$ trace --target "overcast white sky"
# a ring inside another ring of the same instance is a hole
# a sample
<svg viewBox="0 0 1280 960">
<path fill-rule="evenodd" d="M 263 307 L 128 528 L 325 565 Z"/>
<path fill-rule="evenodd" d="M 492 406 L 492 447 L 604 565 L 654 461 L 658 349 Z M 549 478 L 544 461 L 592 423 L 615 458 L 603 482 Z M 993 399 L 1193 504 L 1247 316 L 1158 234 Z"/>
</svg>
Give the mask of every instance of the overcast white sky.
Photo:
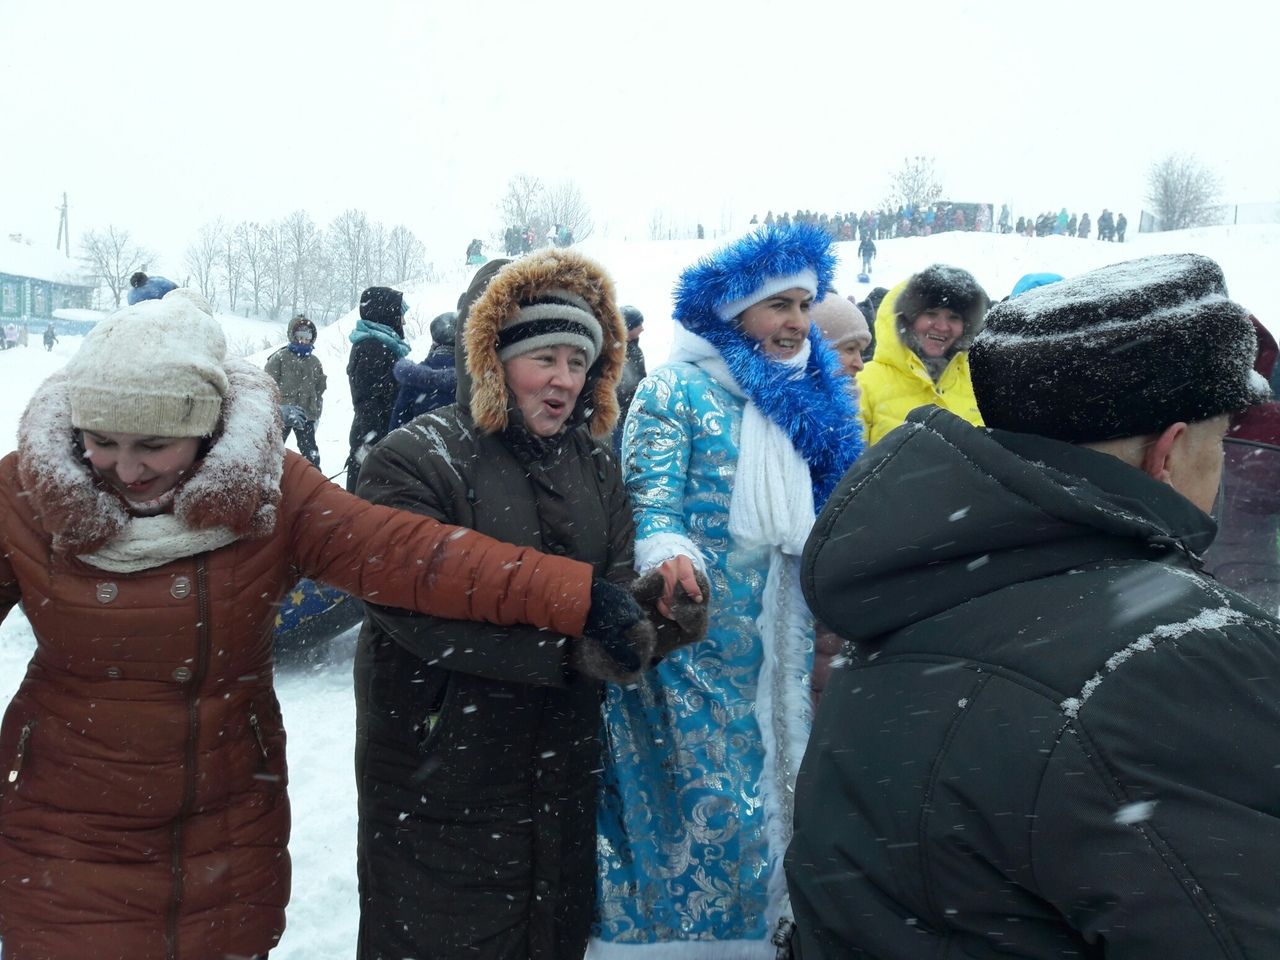
<svg viewBox="0 0 1280 960">
<path fill-rule="evenodd" d="M 576 180 L 592 206 L 599 233 L 644 238 L 652 211 L 713 229 L 772 209 L 861 210 L 884 198 L 889 174 L 909 154 L 933 155 L 949 199 L 1009 203 L 1020 212 L 1123 210 L 1136 222 L 1150 162 L 1169 151 L 1193 151 L 1222 177 L 1225 201 L 1280 201 L 1280 87 L 1275 62 L 1280 19 L 1275 3 L 1083 0 L 1074 3 L 823 0 L 486 0 L 359 0 L 242 0 L 104 3 L 99 0 L 0 0 L 0 228 L 53 244 L 60 193 L 69 192 L 73 233 L 116 223 L 162 256 L 153 268 L 181 275 L 181 253 L 201 224 L 213 218 L 271 220 L 303 207 L 322 225 L 348 206 L 416 230 L 434 260 L 459 259 L 467 239 L 491 233 L 505 181 L 516 172 Z"/>
</svg>

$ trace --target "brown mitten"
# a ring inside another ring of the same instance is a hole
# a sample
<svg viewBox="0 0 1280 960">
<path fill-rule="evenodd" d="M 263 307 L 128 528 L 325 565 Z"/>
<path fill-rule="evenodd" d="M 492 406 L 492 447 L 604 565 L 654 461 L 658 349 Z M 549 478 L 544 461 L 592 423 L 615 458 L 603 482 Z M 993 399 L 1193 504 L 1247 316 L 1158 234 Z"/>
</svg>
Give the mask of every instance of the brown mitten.
<svg viewBox="0 0 1280 960">
<path fill-rule="evenodd" d="M 655 629 L 657 639 L 652 662 L 658 662 L 675 649 L 704 639 L 708 630 L 710 589 L 707 579 L 701 572 L 695 570 L 695 575 L 703 600 L 696 603 L 678 583 L 671 606 L 672 618 L 668 618 L 659 611 L 657 604 L 663 593 L 664 583 L 661 573 L 656 569 L 634 581 L 631 586 L 632 594 L 645 612 Z"/>
<path fill-rule="evenodd" d="M 634 683 L 651 664 L 656 641 L 654 628 L 647 618 L 642 618 L 630 626 L 609 636 L 607 642 L 586 635 L 573 641 L 572 664 L 578 672 L 598 680 L 624 685 Z"/>
</svg>

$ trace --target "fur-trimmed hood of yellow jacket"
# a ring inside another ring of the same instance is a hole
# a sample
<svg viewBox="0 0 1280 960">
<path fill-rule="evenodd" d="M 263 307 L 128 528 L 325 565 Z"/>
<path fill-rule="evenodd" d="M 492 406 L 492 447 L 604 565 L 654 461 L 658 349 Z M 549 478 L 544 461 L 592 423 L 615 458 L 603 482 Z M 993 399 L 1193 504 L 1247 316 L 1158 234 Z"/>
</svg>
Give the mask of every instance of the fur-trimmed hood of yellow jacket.
<svg viewBox="0 0 1280 960">
<path fill-rule="evenodd" d="M 547 247 L 502 267 L 467 312 L 462 340 L 466 351 L 465 370 L 459 362 L 459 396 L 481 431 L 498 434 L 507 428 L 510 400 L 498 351 L 499 335 L 505 324 L 518 313 L 522 304 L 549 290 L 565 290 L 584 300 L 600 324 L 603 336 L 600 354 L 591 367 L 569 424 L 587 422 L 591 435 L 599 439 L 611 433 L 619 416 L 616 389 L 625 364 L 626 330 L 617 306 L 614 282 L 599 264 L 574 250 Z"/>
</svg>

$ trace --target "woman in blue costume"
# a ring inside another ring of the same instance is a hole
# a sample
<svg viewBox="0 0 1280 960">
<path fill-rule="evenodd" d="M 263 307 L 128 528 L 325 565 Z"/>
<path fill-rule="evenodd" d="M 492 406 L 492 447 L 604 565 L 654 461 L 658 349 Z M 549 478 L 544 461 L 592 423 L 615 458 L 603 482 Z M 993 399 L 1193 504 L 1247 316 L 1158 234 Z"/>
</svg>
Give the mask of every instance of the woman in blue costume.
<svg viewBox="0 0 1280 960">
<path fill-rule="evenodd" d="M 711 624 L 706 640 L 678 650 L 629 688 L 609 687 L 605 706 L 606 762 L 600 811 L 598 919 L 588 957 L 773 958 L 771 936 L 790 915 L 781 866 L 791 827 L 791 791 L 810 727 L 809 675 L 813 653 L 813 624 L 798 585 L 801 550 L 821 504 L 862 448 L 858 417 L 837 357 L 810 323 L 808 308 L 829 290 L 835 262 L 826 233 L 812 226 L 767 227 L 740 239 L 685 270 L 676 289 L 676 333 L 671 362 L 640 383 L 624 431 L 624 470 L 635 513 L 637 570 L 661 570 L 667 590 L 659 606 L 667 612 L 677 583 L 695 595 L 694 568 L 709 578 Z"/>
</svg>

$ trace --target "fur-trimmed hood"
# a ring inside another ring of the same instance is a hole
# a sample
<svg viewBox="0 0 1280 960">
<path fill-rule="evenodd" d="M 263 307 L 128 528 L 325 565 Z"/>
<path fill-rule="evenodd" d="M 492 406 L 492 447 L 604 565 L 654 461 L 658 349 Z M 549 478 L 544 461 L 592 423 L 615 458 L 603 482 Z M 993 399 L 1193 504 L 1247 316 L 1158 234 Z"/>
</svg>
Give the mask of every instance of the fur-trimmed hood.
<svg viewBox="0 0 1280 960">
<path fill-rule="evenodd" d="M 963 318 L 964 332 L 951 349 L 951 355 L 968 350 L 983 327 L 985 315 L 990 304 L 988 295 L 971 273 L 963 269 L 941 264 L 934 264 L 911 276 L 898 290 L 894 305 L 895 329 L 899 340 L 910 349 L 911 342 L 910 325 L 921 313 L 929 309 L 946 308 L 953 310 Z"/>
<path fill-rule="evenodd" d="M 521 304 L 546 291 L 560 288 L 584 299 L 601 326 L 604 338 L 600 355 L 590 369 L 570 423 L 586 421 L 592 437 L 606 437 L 614 428 L 618 415 L 616 390 L 625 362 L 626 330 L 617 306 L 613 281 L 599 264 L 572 249 L 545 248 L 502 267 L 466 313 L 461 339 L 466 348 L 465 365 L 459 362 L 459 401 L 468 409 L 478 428 L 487 433 L 501 433 L 508 426 L 509 397 L 502 364 L 498 358 L 498 339 L 504 323 L 518 312 Z"/>
<path fill-rule="evenodd" d="M 226 526 L 238 537 L 262 537 L 272 532 L 276 521 L 284 454 L 276 385 L 265 372 L 242 360 L 225 363 L 229 387 L 211 447 L 192 475 L 181 486 L 174 501 L 173 515 L 194 531 Z M 61 554 L 93 553 L 116 538 L 133 519 L 121 497 L 95 479 L 72 424 L 68 374 L 60 372 L 49 377 L 34 394 L 19 424 L 19 478 L 33 513 L 52 538 L 54 551 Z"/>
<path fill-rule="evenodd" d="M 298 315 L 291 319 L 287 326 L 287 339 L 292 341 L 297 330 L 304 326 L 309 328 L 314 342 L 318 335 L 316 325 L 307 317 L 303 315 Z"/>
</svg>

